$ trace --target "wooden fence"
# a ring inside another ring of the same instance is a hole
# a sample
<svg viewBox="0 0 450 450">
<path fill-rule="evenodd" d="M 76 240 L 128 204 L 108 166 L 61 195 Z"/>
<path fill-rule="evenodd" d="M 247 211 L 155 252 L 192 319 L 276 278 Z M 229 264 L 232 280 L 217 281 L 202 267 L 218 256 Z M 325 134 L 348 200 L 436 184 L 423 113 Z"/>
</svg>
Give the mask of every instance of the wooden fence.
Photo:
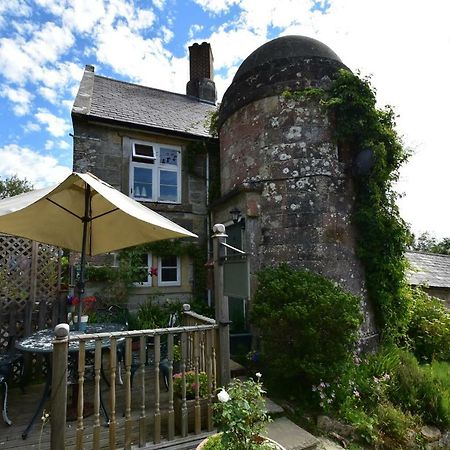
<svg viewBox="0 0 450 450">
<path fill-rule="evenodd" d="M 164 329 L 127 331 L 107 333 L 70 335 L 63 326 L 59 327 L 53 346 L 53 366 L 51 412 L 51 450 L 67 448 L 66 434 L 67 388 L 68 352 L 69 344 L 76 342 L 79 347 L 77 365 L 78 379 L 77 383 L 76 428 L 74 446 L 76 450 L 87 448 L 99 449 L 159 448 L 186 438 L 191 431 L 197 437 L 204 431 L 212 431 L 212 404 L 217 385 L 217 363 L 216 344 L 218 327 L 214 320 L 189 312 L 185 316 L 184 326 Z M 102 370 L 107 372 L 109 388 L 107 443 L 101 421 L 101 408 L 105 382 L 101 384 Z M 124 354 L 123 360 L 124 386 L 118 385 L 118 356 Z M 85 419 L 87 399 L 93 400 L 93 419 Z M 174 389 L 174 372 L 180 372 L 175 376 L 181 387 L 178 398 Z M 93 376 L 89 378 L 87 370 L 87 358 L 92 362 Z M 179 368 L 175 369 L 176 365 L 175 344 L 179 347 Z M 167 393 L 160 388 L 164 377 L 167 383 Z M 188 398 L 187 391 L 194 389 L 193 399 Z M 188 387 L 188 376 L 193 377 L 193 383 Z M 105 339 L 108 343 L 108 353 L 104 352 Z M 124 353 L 116 351 L 120 348 L 124 349 Z M 121 406 L 117 407 L 119 396 Z M 138 344 L 139 349 L 132 350 Z"/>
<path fill-rule="evenodd" d="M 39 329 L 51 327 L 62 321 L 65 313 L 64 299 L 61 298 L 60 288 L 61 270 L 61 250 L 55 247 L 20 238 L 0 234 L 0 352 L 5 351 L 9 346 L 14 345 L 15 340 L 29 335 Z M 27 366 L 32 377 L 46 368 L 41 366 L 43 358 L 33 358 Z"/>
</svg>

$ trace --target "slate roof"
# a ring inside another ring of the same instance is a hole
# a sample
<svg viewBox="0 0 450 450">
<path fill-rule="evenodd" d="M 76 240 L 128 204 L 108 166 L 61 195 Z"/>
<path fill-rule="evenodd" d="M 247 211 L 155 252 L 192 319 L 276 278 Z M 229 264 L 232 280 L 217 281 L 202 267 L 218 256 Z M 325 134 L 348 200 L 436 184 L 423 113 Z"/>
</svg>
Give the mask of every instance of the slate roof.
<svg viewBox="0 0 450 450">
<path fill-rule="evenodd" d="M 432 253 L 414 252 L 406 252 L 405 256 L 409 262 L 411 267 L 407 274 L 408 276 L 409 283 L 413 285 L 424 285 L 429 287 L 450 288 L 450 256 Z"/>
<path fill-rule="evenodd" d="M 205 125 L 209 114 L 216 110 L 216 106 L 193 97 L 116 80 L 96 75 L 90 70 L 86 68 L 72 111 L 73 116 L 84 116 L 92 120 L 106 121 L 139 128 L 151 128 L 157 130 L 169 131 L 177 134 L 190 135 L 200 137 L 209 137 L 210 133 Z"/>
</svg>

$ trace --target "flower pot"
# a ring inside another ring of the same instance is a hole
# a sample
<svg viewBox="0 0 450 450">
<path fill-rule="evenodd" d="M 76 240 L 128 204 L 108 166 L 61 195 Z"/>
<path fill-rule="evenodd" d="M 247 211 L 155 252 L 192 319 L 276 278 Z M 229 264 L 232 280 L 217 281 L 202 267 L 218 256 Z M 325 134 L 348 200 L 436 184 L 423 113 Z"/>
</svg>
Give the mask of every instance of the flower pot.
<svg viewBox="0 0 450 450">
<path fill-rule="evenodd" d="M 195 432 L 195 399 L 186 400 L 187 407 L 188 421 L 188 432 Z M 182 418 L 181 412 L 182 406 L 182 399 L 178 397 L 174 397 L 175 428 L 179 434 L 181 432 Z M 200 399 L 200 410 L 201 428 L 206 427 L 207 421 L 207 399 Z"/>
<path fill-rule="evenodd" d="M 264 442 L 272 444 L 274 450 L 287 450 L 282 445 L 271 439 L 267 437 L 261 437 L 261 443 Z M 206 438 L 202 441 L 200 443 L 196 448 L 196 450 L 201 450 L 209 439 L 211 437 L 220 435 L 222 433 L 218 433 Z"/>
<path fill-rule="evenodd" d="M 86 331 L 88 321 L 89 317 L 88 315 L 82 315 L 80 324 L 79 331 Z M 78 316 L 75 316 L 73 319 L 75 325 L 75 329 L 78 329 L 77 325 L 78 323 Z"/>
</svg>

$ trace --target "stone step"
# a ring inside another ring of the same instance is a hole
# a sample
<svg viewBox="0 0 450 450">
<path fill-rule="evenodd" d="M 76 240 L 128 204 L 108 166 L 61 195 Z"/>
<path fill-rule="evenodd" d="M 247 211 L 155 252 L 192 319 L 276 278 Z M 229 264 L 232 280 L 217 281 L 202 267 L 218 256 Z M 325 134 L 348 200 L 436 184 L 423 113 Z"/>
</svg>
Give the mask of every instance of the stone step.
<svg viewBox="0 0 450 450">
<path fill-rule="evenodd" d="M 317 448 L 318 443 L 318 439 L 298 426 L 287 418 L 285 417 L 281 417 L 268 424 L 267 429 L 267 436 L 279 443 L 287 449 L 285 450 L 312 450 Z"/>
<path fill-rule="evenodd" d="M 278 417 L 284 414 L 284 409 L 279 405 L 269 398 L 267 396 L 265 399 L 266 407 L 266 409 L 270 417 L 273 418 Z"/>
</svg>

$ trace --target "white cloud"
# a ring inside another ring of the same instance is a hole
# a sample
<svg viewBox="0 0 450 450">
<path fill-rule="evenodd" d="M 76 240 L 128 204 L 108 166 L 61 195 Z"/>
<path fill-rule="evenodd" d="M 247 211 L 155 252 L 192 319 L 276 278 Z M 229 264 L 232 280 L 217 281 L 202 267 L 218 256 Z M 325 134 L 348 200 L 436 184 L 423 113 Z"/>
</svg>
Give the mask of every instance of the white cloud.
<svg viewBox="0 0 450 450">
<path fill-rule="evenodd" d="M 164 43 L 168 43 L 169 42 L 173 39 L 174 35 L 173 31 L 168 28 L 164 26 L 162 28 L 161 26 L 162 38 Z"/>
<path fill-rule="evenodd" d="M 161 10 L 164 8 L 165 4 L 165 0 L 153 0 L 153 2 L 152 2 L 155 7 Z"/>
<path fill-rule="evenodd" d="M 14 113 L 18 116 L 22 116 L 28 113 L 30 110 L 31 103 L 33 99 L 33 95 L 28 91 L 23 88 L 19 88 L 15 89 L 9 86 L 4 86 L 0 91 L 0 96 L 5 97 L 13 103 L 13 109 Z"/>
<path fill-rule="evenodd" d="M 31 15 L 32 11 L 31 7 L 27 3 L 26 1 L 22 0 L 8 0 L 0 2 L 0 28 L 8 25 L 6 18 L 7 15 L 17 17 L 27 17 Z"/>
<path fill-rule="evenodd" d="M 29 121 L 24 125 L 22 127 L 25 133 L 36 132 L 40 130 L 41 129 L 39 125 L 36 123 Z"/>
<path fill-rule="evenodd" d="M 190 26 L 188 33 L 188 38 L 191 39 L 196 35 L 201 32 L 204 28 L 203 25 L 198 24 L 194 24 Z"/>
<path fill-rule="evenodd" d="M 217 14 L 228 11 L 230 7 L 234 4 L 239 3 L 239 0 L 193 0 L 206 11 Z M 262 3 L 264 2 L 259 2 Z"/>
<path fill-rule="evenodd" d="M 47 130 L 52 136 L 57 137 L 61 137 L 65 135 L 68 131 L 70 127 L 66 121 L 62 118 L 56 116 L 46 109 L 44 108 L 38 108 L 38 112 L 36 114 L 36 119 L 41 123 L 45 125 Z"/>
<path fill-rule="evenodd" d="M 47 151 L 49 151 L 53 149 L 55 144 L 54 141 L 50 140 L 47 140 L 44 145 L 44 149 Z"/>
<path fill-rule="evenodd" d="M 25 178 L 31 182 L 35 188 L 39 188 L 58 183 L 71 173 L 71 168 L 60 165 L 56 159 L 49 156 L 44 156 L 26 147 L 21 147 L 15 144 L 10 144 L 0 147 L 0 172 L 1 176 L 8 176 L 16 175 L 20 178 Z"/>
<path fill-rule="evenodd" d="M 15 39 L 9 38 L 0 38 L 0 73 L 8 80 L 22 85 L 29 81 L 34 82 L 45 81 L 45 71 L 51 71 L 55 69 L 46 69 L 46 64 L 53 64 L 58 62 L 57 66 L 61 65 L 58 61 L 62 54 L 73 44 L 74 40 L 73 36 L 67 29 L 59 27 L 51 23 L 46 23 L 39 30 L 34 33 L 32 38 L 27 41 L 23 36 L 16 36 Z"/>
<path fill-rule="evenodd" d="M 183 90 L 188 76 L 188 64 L 187 59 L 174 58 L 163 46 L 159 38 L 147 39 L 131 30 L 123 24 L 115 28 L 104 28 L 97 38 L 97 58 L 112 67 L 118 73 L 126 77 L 130 77 L 135 82 L 154 87 L 171 90 Z"/>
<path fill-rule="evenodd" d="M 47 87 L 40 87 L 38 90 L 39 94 L 48 101 L 52 103 L 56 103 L 58 96 L 57 92 L 54 90 Z"/>
<path fill-rule="evenodd" d="M 105 14 L 104 0 L 72 0 L 66 9 L 62 13 L 63 23 L 74 31 L 82 33 L 90 32 L 95 27 L 97 23 Z"/>
<path fill-rule="evenodd" d="M 71 147 L 71 145 L 66 141 L 61 140 L 56 143 L 57 147 L 62 150 L 69 150 Z"/>
</svg>

